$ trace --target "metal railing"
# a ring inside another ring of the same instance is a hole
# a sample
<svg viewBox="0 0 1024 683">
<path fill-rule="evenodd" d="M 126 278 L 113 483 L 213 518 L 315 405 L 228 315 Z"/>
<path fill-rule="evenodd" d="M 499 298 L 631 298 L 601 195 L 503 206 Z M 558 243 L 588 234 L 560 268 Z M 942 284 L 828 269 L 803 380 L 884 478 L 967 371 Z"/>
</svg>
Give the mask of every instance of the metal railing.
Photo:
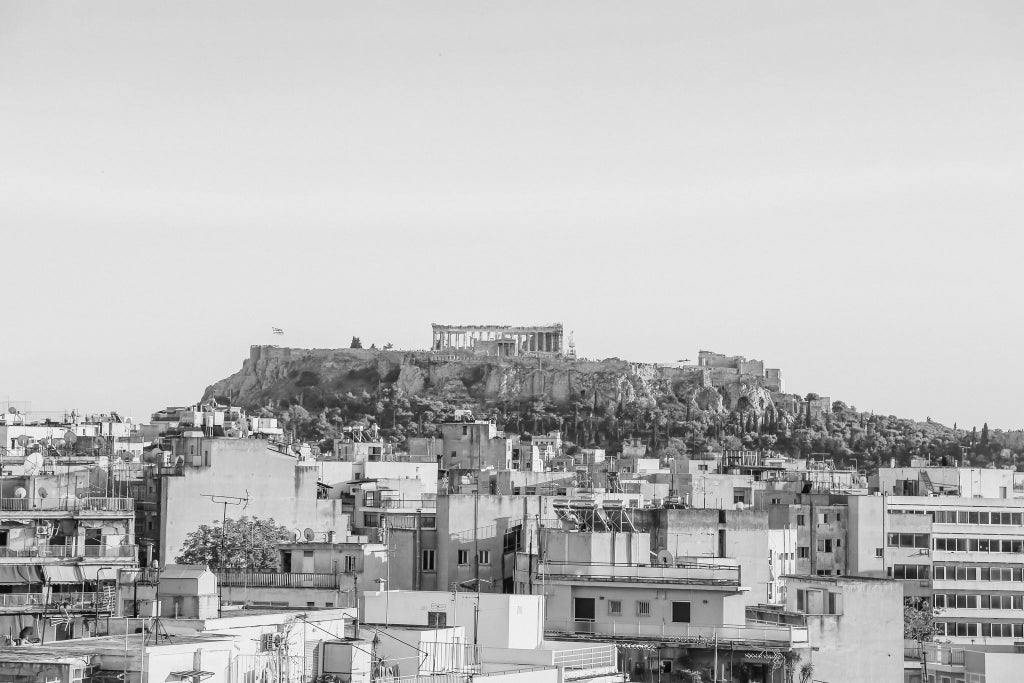
<svg viewBox="0 0 1024 683">
<path fill-rule="evenodd" d="M 134 500 L 130 498 L 116 498 L 96 497 L 74 498 L 38 497 L 36 498 L 0 498 L 0 511 L 7 512 L 42 512 L 59 511 L 82 512 L 88 511 L 103 512 L 134 512 Z"/>
<path fill-rule="evenodd" d="M 263 588 L 301 588 L 334 589 L 339 588 L 340 584 L 338 575 L 329 573 L 300 573 L 248 572 L 217 572 L 217 579 L 223 586 Z"/>
<path fill-rule="evenodd" d="M 617 666 L 617 648 L 613 645 L 603 645 L 599 646 L 555 651 L 553 655 L 553 663 L 558 666 L 575 669 L 591 669 Z"/>
<path fill-rule="evenodd" d="M 105 598 L 104 593 L 91 591 L 85 592 L 76 591 L 63 593 L 22 593 L 0 594 L 0 608 L 7 607 L 28 607 L 32 606 L 45 607 L 63 605 L 78 606 L 93 605 L 104 602 Z"/>
<path fill-rule="evenodd" d="M 679 623 L 645 623 L 641 621 L 614 620 L 609 622 L 580 620 L 549 620 L 545 621 L 545 630 L 551 633 L 600 635 L 614 637 L 664 638 L 703 647 L 713 646 L 714 642 L 725 643 L 750 643 L 768 646 L 803 644 L 808 643 L 808 631 L 806 627 L 734 626 L 726 625 L 720 626 L 698 625 Z"/>
<path fill-rule="evenodd" d="M 740 568 L 736 566 L 681 564 L 664 566 L 658 565 L 596 565 L 581 563 L 565 563 L 543 562 L 538 568 L 538 576 L 551 580 L 633 582 L 677 583 L 697 585 L 741 586 Z"/>
<path fill-rule="evenodd" d="M 137 545 L 104 546 L 78 546 L 61 544 L 59 545 L 40 545 L 28 548 L 14 549 L 6 547 L 0 547 L 0 558 L 41 558 L 45 557 L 68 558 L 74 557 L 97 558 L 135 558 L 137 553 Z"/>
<path fill-rule="evenodd" d="M 86 545 L 82 556 L 88 558 L 92 557 L 101 558 L 134 558 L 137 554 L 137 545 L 122 545 L 114 546 L 98 545 L 94 546 Z"/>
</svg>

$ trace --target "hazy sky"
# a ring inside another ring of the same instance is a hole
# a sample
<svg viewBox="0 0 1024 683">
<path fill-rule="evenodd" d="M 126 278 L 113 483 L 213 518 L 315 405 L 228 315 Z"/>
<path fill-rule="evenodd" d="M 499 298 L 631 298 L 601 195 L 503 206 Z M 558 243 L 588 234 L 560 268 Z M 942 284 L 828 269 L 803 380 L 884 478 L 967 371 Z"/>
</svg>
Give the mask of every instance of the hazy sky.
<svg viewBox="0 0 1024 683">
<path fill-rule="evenodd" d="M 969 425 L 1024 426 L 1024 359 L 1019 341 L 1024 202 L 1024 4 L 1018 2 L 524 2 L 337 2 L 56 2 L 0 1 L 0 272 L 4 282 L 0 399 L 31 401 L 35 410 L 119 410 L 139 418 L 162 405 L 195 401 L 207 384 L 238 370 L 252 343 L 345 347 L 352 336 L 405 348 L 429 346 L 431 322 L 566 323 L 584 356 L 656 361 L 695 358 L 699 348 L 760 358 L 782 370 L 789 390 L 840 397 L 860 409 Z"/>
</svg>

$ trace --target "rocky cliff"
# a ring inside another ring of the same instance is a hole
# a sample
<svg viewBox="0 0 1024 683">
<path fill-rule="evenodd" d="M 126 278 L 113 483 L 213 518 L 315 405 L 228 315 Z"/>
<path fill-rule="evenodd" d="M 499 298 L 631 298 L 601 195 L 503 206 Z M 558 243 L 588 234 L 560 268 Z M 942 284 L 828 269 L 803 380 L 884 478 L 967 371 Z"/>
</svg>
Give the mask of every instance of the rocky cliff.
<svg viewBox="0 0 1024 683">
<path fill-rule="evenodd" d="M 355 349 L 298 349 L 264 346 L 252 348 L 240 371 L 208 387 L 203 398 L 222 397 L 247 408 L 296 404 L 317 409 L 334 404 L 335 398 L 349 393 L 379 395 L 384 390 L 398 395 L 442 398 L 451 403 L 460 401 L 470 408 L 485 409 L 499 404 L 542 400 L 562 409 L 578 402 L 601 412 L 626 408 L 652 408 L 667 401 L 690 406 L 702 412 L 723 413 L 740 409 L 758 415 L 775 410 L 771 393 L 754 378 L 744 377 L 718 387 L 709 386 L 698 369 L 635 363 L 617 359 L 595 361 L 558 358 L 478 358 L 444 359 L 429 352 Z"/>
</svg>

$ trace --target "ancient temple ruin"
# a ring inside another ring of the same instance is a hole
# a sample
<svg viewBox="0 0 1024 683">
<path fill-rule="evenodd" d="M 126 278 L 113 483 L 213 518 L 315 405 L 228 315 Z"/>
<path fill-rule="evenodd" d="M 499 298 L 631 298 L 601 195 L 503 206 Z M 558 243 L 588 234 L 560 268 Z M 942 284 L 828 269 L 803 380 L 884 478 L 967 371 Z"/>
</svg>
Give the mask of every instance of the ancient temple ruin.
<svg viewBox="0 0 1024 683">
<path fill-rule="evenodd" d="M 431 349 L 435 351 L 467 351 L 475 355 L 498 356 L 518 356 L 536 353 L 545 354 L 562 354 L 564 350 L 563 345 L 563 327 L 561 322 L 553 325 L 543 326 L 471 325 L 452 325 L 432 324 L 432 342 Z"/>
</svg>

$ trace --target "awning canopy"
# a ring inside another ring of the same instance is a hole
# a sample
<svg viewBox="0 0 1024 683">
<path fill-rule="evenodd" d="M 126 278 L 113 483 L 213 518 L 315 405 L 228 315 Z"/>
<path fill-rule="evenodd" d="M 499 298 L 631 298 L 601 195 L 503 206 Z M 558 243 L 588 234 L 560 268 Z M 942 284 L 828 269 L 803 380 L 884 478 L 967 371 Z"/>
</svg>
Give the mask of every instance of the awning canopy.
<svg viewBox="0 0 1024 683">
<path fill-rule="evenodd" d="M 117 569 L 107 566 L 85 565 L 79 565 L 77 568 L 80 575 L 80 581 L 94 582 L 100 579 L 113 581 L 117 579 Z"/>
<path fill-rule="evenodd" d="M 32 583 L 42 583 L 42 578 L 39 569 L 39 565 L 0 565 L 0 585 L 20 585 Z"/>
<path fill-rule="evenodd" d="M 54 584 L 63 583 L 61 584 L 80 583 L 82 580 L 75 566 L 67 565 L 44 565 L 42 568 L 44 579 L 49 583 Z"/>
</svg>

